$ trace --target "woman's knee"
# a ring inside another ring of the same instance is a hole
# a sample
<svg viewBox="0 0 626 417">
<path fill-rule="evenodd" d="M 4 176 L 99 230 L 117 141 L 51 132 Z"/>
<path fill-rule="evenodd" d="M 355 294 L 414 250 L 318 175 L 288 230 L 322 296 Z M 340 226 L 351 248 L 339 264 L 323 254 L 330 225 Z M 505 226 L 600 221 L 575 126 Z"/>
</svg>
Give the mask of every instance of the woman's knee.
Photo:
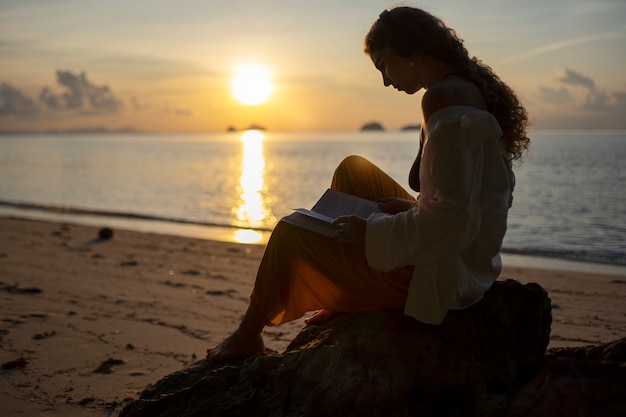
<svg viewBox="0 0 626 417">
<path fill-rule="evenodd" d="M 356 172 L 361 172 L 367 167 L 372 165 L 370 161 L 363 157 L 358 155 L 351 155 L 344 158 L 340 163 L 335 170 L 335 176 L 341 176 L 347 174 L 352 174 Z"/>
<path fill-rule="evenodd" d="M 336 169 L 344 168 L 343 169 L 354 167 L 359 168 L 371 164 L 367 159 L 361 156 L 357 155 L 349 155 L 342 160 Z"/>
<path fill-rule="evenodd" d="M 356 155 L 351 155 L 344 158 L 335 170 L 331 184 L 331 188 L 351 194 L 358 194 L 359 183 L 361 183 L 364 179 L 369 177 L 369 174 L 374 166 L 370 161 L 363 157 Z"/>
</svg>

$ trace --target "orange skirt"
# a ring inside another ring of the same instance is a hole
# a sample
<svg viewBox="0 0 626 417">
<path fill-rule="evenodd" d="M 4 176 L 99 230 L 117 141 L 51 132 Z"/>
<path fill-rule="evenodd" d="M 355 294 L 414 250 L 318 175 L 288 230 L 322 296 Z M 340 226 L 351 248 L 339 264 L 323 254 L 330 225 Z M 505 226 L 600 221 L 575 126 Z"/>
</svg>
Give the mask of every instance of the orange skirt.
<svg viewBox="0 0 626 417">
<path fill-rule="evenodd" d="M 413 270 L 412 265 L 387 272 L 379 272 L 368 266 L 363 244 L 339 244 L 335 240 L 284 222 L 280 221 L 272 233 L 258 271 L 253 292 L 250 299 L 250 307 L 269 325 L 276 325 L 300 318 L 308 311 L 323 309 L 339 312 L 355 312 L 386 308 L 403 309 Z M 339 165 L 333 177 L 331 188 L 372 200 L 388 197 L 398 197 L 414 200 L 412 196 L 383 171 L 362 157 L 349 156 Z"/>
</svg>

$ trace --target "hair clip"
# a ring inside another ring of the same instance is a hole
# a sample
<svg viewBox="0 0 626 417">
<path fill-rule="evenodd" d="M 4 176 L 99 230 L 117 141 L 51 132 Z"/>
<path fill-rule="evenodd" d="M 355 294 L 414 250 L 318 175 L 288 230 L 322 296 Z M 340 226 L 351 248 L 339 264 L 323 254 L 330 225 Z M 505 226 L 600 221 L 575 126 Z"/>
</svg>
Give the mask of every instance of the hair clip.
<svg viewBox="0 0 626 417">
<path fill-rule="evenodd" d="M 387 18 L 387 17 L 390 13 L 389 10 L 385 9 L 379 15 L 379 19 L 383 20 Z"/>
</svg>

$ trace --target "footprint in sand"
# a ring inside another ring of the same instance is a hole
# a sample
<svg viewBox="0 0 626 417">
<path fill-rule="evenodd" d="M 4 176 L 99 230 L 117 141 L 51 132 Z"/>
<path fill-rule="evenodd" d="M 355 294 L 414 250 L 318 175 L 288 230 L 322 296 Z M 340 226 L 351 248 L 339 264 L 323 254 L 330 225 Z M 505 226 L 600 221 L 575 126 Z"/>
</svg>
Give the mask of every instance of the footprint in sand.
<svg viewBox="0 0 626 417">
<path fill-rule="evenodd" d="M 229 290 L 212 290 L 206 291 L 206 293 L 205 294 L 213 296 L 230 296 L 234 293 L 236 293 L 236 290 L 232 289 L 227 289 Z"/>
<path fill-rule="evenodd" d="M 217 274 L 213 275 L 210 275 L 210 278 L 220 280 L 227 280 L 227 277 L 225 275 L 221 274 Z"/>
<path fill-rule="evenodd" d="M 12 294 L 38 294 L 43 292 L 43 290 L 37 287 L 19 287 L 19 284 L 10 285 L 0 282 L 0 290 L 6 291 Z"/>
<path fill-rule="evenodd" d="M 24 358 L 18 358 L 18 359 L 3 363 L 1 366 L 2 369 L 6 370 L 10 369 L 23 368 L 28 364 L 28 361 Z"/>
<path fill-rule="evenodd" d="M 52 332 L 47 332 L 36 334 L 31 338 L 34 340 L 41 340 L 46 339 L 52 337 L 56 335 L 56 331 L 50 331 Z"/>
<path fill-rule="evenodd" d="M 165 280 L 167 281 L 162 282 L 162 284 L 168 286 L 176 288 L 182 288 L 187 286 L 186 284 L 177 282 L 173 282 L 169 280 Z"/>
<path fill-rule="evenodd" d="M 102 364 L 100 364 L 92 373 L 107 374 L 114 372 L 113 366 L 117 366 L 124 365 L 125 363 L 126 362 L 120 359 L 110 358 L 100 363 Z"/>
</svg>

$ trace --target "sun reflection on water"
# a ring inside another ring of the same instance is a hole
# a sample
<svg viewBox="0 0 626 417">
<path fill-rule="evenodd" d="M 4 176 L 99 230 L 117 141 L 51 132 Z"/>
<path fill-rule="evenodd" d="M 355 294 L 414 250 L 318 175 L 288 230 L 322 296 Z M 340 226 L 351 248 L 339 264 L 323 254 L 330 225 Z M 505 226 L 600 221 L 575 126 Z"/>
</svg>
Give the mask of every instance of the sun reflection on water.
<svg viewBox="0 0 626 417">
<path fill-rule="evenodd" d="M 241 135 L 242 147 L 242 156 L 241 175 L 239 183 L 239 199 L 236 206 L 233 210 L 237 226 L 242 227 L 234 233 L 234 240 L 241 243 L 259 243 L 264 237 L 263 232 L 255 229 L 271 227 L 276 220 L 270 208 L 266 206 L 267 191 L 264 182 L 264 174 L 265 162 L 263 150 L 264 135 L 260 131 L 248 130 Z"/>
</svg>

